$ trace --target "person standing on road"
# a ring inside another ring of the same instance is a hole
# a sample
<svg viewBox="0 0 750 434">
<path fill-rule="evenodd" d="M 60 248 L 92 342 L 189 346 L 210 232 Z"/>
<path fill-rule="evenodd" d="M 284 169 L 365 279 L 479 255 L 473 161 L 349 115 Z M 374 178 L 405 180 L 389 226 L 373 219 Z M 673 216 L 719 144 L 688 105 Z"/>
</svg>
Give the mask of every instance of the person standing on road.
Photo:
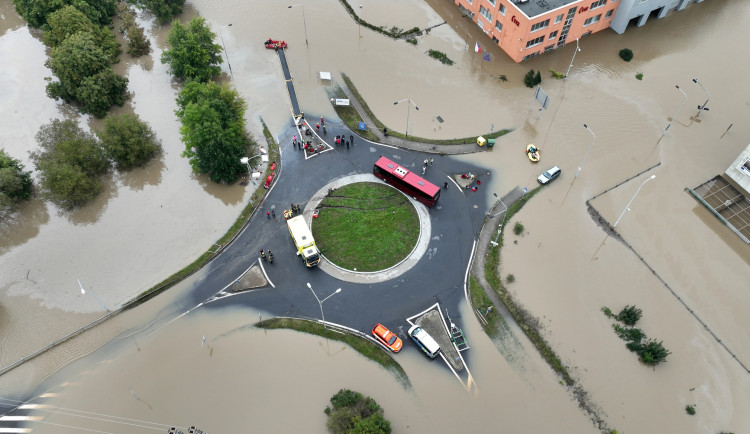
<svg viewBox="0 0 750 434">
<path fill-rule="evenodd" d="M 446 182 L 448 181 L 444 182 L 443 188 L 446 189 L 448 188 L 448 182 Z"/>
<path fill-rule="evenodd" d="M 430 158 L 429 161 L 429 165 L 432 166 L 433 166 L 434 159 L 432 158 Z"/>
<path fill-rule="evenodd" d="M 266 261 L 266 257 L 265 253 L 263 249 L 261 249 L 260 252 L 261 257 L 263 261 Z"/>
<path fill-rule="evenodd" d="M 276 216 L 275 211 L 273 208 L 271 211 L 271 215 L 275 220 Z"/>
<path fill-rule="evenodd" d="M 353 135 L 350 135 L 350 141 L 353 146 L 354 143 L 354 139 Z"/>
<path fill-rule="evenodd" d="M 346 148 L 349 149 L 350 143 L 349 141 L 346 141 Z"/>
<path fill-rule="evenodd" d="M 267 218 L 269 219 L 271 218 L 270 211 L 267 211 Z"/>
<path fill-rule="evenodd" d="M 320 124 L 323 125 L 325 125 L 324 119 L 325 118 L 321 116 L 320 120 Z"/>
</svg>

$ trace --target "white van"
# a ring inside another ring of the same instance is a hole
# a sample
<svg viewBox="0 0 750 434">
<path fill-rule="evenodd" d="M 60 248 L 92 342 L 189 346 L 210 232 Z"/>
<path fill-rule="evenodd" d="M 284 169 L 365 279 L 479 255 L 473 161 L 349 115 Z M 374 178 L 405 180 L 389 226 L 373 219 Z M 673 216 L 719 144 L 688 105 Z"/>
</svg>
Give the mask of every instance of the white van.
<svg viewBox="0 0 750 434">
<path fill-rule="evenodd" d="M 431 358 L 435 358 L 440 351 L 440 346 L 426 331 L 417 325 L 413 325 L 408 331 L 408 334 L 421 350 Z"/>
</svg>

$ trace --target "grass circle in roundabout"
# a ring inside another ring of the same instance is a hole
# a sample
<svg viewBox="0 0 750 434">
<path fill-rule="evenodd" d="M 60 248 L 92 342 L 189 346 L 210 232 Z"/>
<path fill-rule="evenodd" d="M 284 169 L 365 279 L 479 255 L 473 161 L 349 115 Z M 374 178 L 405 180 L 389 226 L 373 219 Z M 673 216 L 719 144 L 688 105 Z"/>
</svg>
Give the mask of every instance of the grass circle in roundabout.
<svg viewBox="0 0 750 434">
<path fill-rule="evenodd" d="M 414 249 L 420 233 L 419 220 L 416 210 L 405 195 L 388 185 L 370 182 L 360 182 L 346 185 L 330 191 L 317 208 L 320 212 L 318 218 L 313 219 L 312 230 L 316 244 L 328 261 L 341 268 L 363 272 L 370 272 L 386 269 L 401 262 Z"/>
</svg>

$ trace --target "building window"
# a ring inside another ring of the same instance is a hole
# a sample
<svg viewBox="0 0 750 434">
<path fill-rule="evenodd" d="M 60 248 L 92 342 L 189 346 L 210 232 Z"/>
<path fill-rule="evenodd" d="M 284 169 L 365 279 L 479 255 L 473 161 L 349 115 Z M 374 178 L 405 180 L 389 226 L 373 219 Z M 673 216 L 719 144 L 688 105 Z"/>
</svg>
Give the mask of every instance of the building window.
<svg viewBox="0 0 750 434">
<path fill-rule="evenodd" d="M 480 6 L 480 14 L 490 22 L 492 21 L 492 16 L 487 8 Z"/>
<path fill-rule="evenodd" d="M 472 0 L 467 0 L 465 1 L 469 4 L 472 4 Z"/>
<path fill-rule="evenodd" d="M 591 4 L 590 9 L 592 10 L 605 5 L 607 1 L 608 0 L 599 0 L 595 1 Z"/>
<path fill-rule="evenodd" d="M 495 27 L 498 32 L 501 32 L 503 27 L 502 23 L 500 21 L 496 21 Z"/>
<path fill-rule="evenodd" d="M 526 50 L 527 49 L 534 46 L 542 44 L 544 40 L 544 36 L 540 36 L 540 37 L 534 39 L 527 42 L 526 46 Z"/>
<path fill-rule="evenodd" d="M 548 19 L 546 20 L 532 25 L 530 32 L 534 32 L 540 29 L 542 29 L 548 27 L 550 20 Z"/>
<path fill-rule="evenodd" d="M 490 4 L 494 7 L 496 3 L 496 0 L 487 0 L 489 4 Z"/>
<path fill-rule="evenodd" d="M 599 14 L 598 16 L 592 17 L 589 18 L 584 21 L 584 27 L 594 23 L 599 22 L 601 18 L 601 14 Z"/>
<path fill-rule="evenodd" d="M 500 4 L 499 8 L 499 12 L 504 16 L 505 16 L 505 12 L 506 10 L 504 5 L 502 4 Z"/>
<path fill-rule="evenodd" d="M 561 22 L 563 18 L 563 14 L 561 14 L 557 16 L 555 20 L 555 24 L 559 23 Z"/>
<path fill-rule="evenodd" d="M 614 9 L 612 9 L 608 11 L 607 12 L 605 15 L 605 19 L 609 18 L 613 15 Z"/>
<path fill-rule="evenodd" d="M 555 31 L 551 32 L 548 39 L 551 40 L 555 39 L 557 37 L 558 33 L 558 31 Z"/>
</svg>

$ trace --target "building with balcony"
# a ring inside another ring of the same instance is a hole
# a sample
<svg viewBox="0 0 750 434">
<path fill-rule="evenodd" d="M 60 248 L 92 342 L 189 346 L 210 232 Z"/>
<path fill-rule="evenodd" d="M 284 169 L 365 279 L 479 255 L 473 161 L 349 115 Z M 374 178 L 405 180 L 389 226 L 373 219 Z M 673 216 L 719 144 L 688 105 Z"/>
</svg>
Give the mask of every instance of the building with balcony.
<svg viewBox="0 0 750 434">
<path fill-rule="evenodd" d="M 690 2 L 700 3 L 704 0 L 453 0 L 459 9 L 482 29 L 489 38 L 508 54 L 516 63 L 562 46 L 579 38 L 612 27 L 618 34 L 623 32 L 632 21 L 638 26 L 645 24 L 649 17 L 661 18 L 672 10 L 682 10 Z"/>
</svg>

